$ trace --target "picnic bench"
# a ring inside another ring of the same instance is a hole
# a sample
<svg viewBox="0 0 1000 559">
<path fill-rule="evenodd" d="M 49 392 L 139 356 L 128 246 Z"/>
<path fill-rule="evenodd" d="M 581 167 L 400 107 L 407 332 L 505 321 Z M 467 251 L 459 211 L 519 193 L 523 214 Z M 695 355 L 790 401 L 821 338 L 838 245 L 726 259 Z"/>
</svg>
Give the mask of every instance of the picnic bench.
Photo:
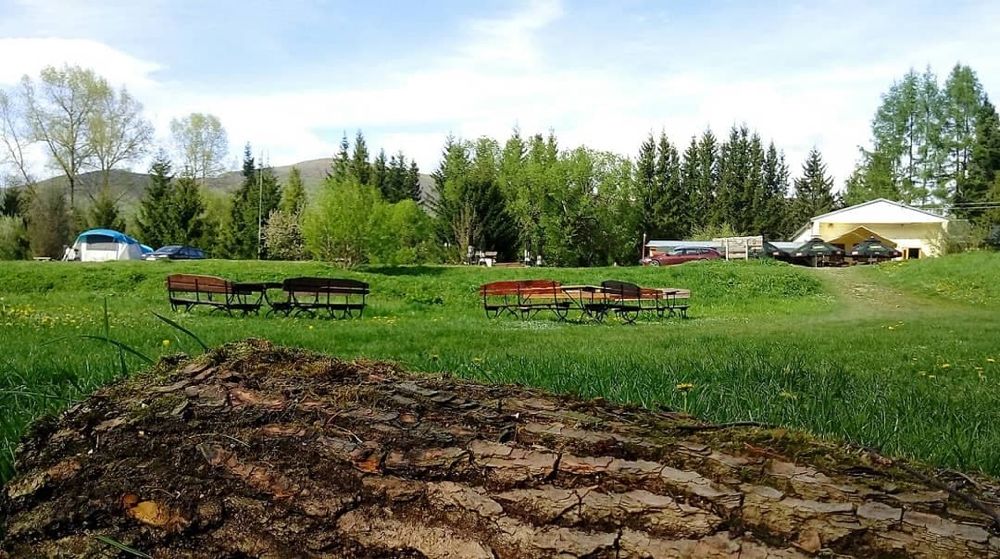
<svg viewBox="0 0 1000 559">
<path fill-rule="evenodd" d="M 642 313 L 656 314 L 658 317 L 679 315 L 686 318 L 689 305 L 690 291 L 673 288 L 653 288 L 641 287 L 635 284 L 616 280 L 608 280 L 601 283 L 602 289 L 606 296 L 609 307 L 619 313 L 628 322 L 632 322 Z"/>
<path fill-rule="evenodd" d="M 166 277 L 166 284 L 169 302 L 173 310 L 183 307 L 185 311 L 190 311 L 193 307 L 202 305 L 212 307 L 212 312 L 221 311 L 231 315 L 234 310 L 245 314 L 258 312 L 262 304 L 264 295 L 263 291 L 256 288 L 254 284 L 242 284 L 214 276 L 186 274 L 172 274 Z"/>
<path fill-rule="evenodd" d="M 563 292 L 559 283 L 551 280 L 514 280 L 488 283 L 481 286 L 480 291 L 485 312 L 488 318 L 495 318 L 503 314 L 509 314 L 516 317 L 529 318 L 543 311 L 551 311 L 561 320 L 565 319 L 572 305 Z"/>
<path fill-rule="evenodd" d="M 287 315 L 306 313 L 314 315 L 319 311 L 326 311 L 331 318 L 350 318 L 355 316 L 362 317 L 366 303 L 366 297 L 370 293 L 369 284 L 357 280 L 313 277 L 286 278 L 279 286 L 285 294 L 285 300 L 270 302 L 271 312 Z"/>
</svg>

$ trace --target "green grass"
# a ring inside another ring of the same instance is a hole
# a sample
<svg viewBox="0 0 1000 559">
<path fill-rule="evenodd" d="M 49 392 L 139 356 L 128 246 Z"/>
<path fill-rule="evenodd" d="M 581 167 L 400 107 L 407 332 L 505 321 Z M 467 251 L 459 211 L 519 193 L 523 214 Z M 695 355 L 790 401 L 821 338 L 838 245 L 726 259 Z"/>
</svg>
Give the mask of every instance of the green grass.
<svg viewBox="0 0 1000 559">
<path fill-rule="evenodd" d="M 579 395 L 684 410 L 714 421 L 754 420 L 805 428 L 817 434 L 877 447 L 890 454 L 920 458 L 942 466 L 1000 474 L 1000 317 L 994 284 L 972 299 L 958 286 L 947 299 L 924 286 L 923 279 L 945 274 L 950 286 L 979 285 L 980 277 L 999 277 L 1000 260 L 984 253 L 868 269 L 812 270 L 771 263 L 699 263 L 667 268 L 497 269 L 454 267 L 373 268 L 347 272 L 316 263 L 206 261 L 187 263 L 2 263 L 0 274 L 0 480 L 9 476 L 15 441 L 33 418 L 62 409 L 104 383 L 144 367 L 139 359 L 126 355 L 127 372 L 122 373 L 117 350 L 105 343 L 72 337 L 104 332 L 103 304 L 108 299 L 110 336 L 153 358 L 178 351 L 200 352 L 198 343 L 153 316 L 158 311 L 190 329 L 210 345 L 252 336 L 340 355 L 392 359 L 416 370 L 453 373 L 489 382 L 515 382 Z M 621 325 L 485 319 L 476 288 L 486 281 L 543 276 L 569 283 L 592 283 L 611 278 L 693 289 L 691 319 Z M 348 321 L 227 316 L 170 312 L 164 296 L 164 276 L 179 271 L 220 275 L 239 280 L 273 280 L 295 275 L 337 275 L 368 280 L 374 293 L 364 319 Z M 676 390 L 679 382 L 696 385 L 689 394 Z"/>
</svg>

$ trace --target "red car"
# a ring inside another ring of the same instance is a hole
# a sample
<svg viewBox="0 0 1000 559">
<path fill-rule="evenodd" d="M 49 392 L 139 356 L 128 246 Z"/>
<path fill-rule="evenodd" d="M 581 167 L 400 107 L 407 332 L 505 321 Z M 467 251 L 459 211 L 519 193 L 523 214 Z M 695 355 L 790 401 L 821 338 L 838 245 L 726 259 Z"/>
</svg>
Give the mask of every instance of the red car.
<svg viewBox="0 0 1000 559">
<path fill-rule="evenodd" d="M 721 252 L 713 248 L 701 247 L 679 247 L 663 254 L 658 254 L 644 258 L 639 263 L 652 266 L 671 265 L 680 264 L 686 262 L 698 260 L 709 260 L 722 258 Z"/>
</svg>

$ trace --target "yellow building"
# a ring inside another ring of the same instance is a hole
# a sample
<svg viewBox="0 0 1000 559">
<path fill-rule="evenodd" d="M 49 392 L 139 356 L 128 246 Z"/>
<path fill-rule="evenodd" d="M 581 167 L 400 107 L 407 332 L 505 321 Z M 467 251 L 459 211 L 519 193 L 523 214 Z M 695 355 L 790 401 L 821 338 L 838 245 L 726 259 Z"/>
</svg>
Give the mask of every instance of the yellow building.
<svg viewBox="0 0 1000 559">
<path fill-rule="evenodd" d="M 918 258 L 938 255 L 938 241 L 947 229 L 950 220 L 930 212 L 885 199 L 878 199 L 814 217 L 794 234 L 793 242 L 803 243 L 814 237 L 818 237 L 831 244 L 841 247 L 849 254 L 856 244 L 873 236 L 903 253 L 903 258 Z"/>
</svg>

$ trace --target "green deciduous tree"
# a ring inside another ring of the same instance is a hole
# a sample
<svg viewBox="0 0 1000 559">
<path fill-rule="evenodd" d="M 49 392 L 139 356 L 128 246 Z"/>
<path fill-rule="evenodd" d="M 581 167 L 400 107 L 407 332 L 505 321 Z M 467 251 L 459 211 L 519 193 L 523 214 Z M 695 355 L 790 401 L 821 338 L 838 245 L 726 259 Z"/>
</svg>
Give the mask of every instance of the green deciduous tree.
<svg viewBox="0 0 1000 559">
<path fill-rule="evenodd" d="M 265 247 L 268 258 L 276 260 L 302 260 L 305 255 L 305 249 L 299 215 L 281 209 L 271 213 L 264 233 Z"/>
<path fill-rule="evenodd" d="M 228 151 L 228 137 L 226 131 L 218 117 L 210 114 L 192 113 L 183 118 L 172 120 L 170 124 L 171 135 L 182 167 L 182 175 L 195 178 L 203 185 L 207 178 L 216 176 L 225 169 L 225 161 Z"/>
<path fill-rule="evenodd" d="M 0 260 L 20 260 L 28 258 L 30 254 L 30 246 L 24 221 L 21 216 L 0 215 Z"/>
<path fill-rule="evenodd" d="M 70 230 L 71 218 L 65 195 L 62 189 L 55 186 L 34 187 L 29 196 L 30 201 L 27 219 L 27 229 L 32 255 L 39 257 L 61 258 L 65 247 L 70 241 Z"/>
<path fill-rule="evenodd" d="M 97 168 L 101 174 L 102 181 L 101 188 L 110 191 L 112 185 L 110 179 L 111 171 L 123 163 L 134 162 L 144 156 L 153 138 L 153 126 L 142 116 L 142 105 L 124 87 L 117 91 L 108 88 L 105 94 L 100 100 L 88 123 L 90 143 Z"/>
<path fill-rule="evenodd" d="M 63 172 L 68 184 L 70 209 L 74 208 L 78 174 L 93 161 L 94 149 L 90 136 L 90 124 L 101 109 L 101 104 L 111 91 L 107 82 L 91 70 L 68 65 L 61 68 L 47 67 L 41 71 L 37 85 L 27 75 L 22 79 L 21 86 L 25 116 L 33 139 L 44 145 L 51 165 Z"/>
</svg>

